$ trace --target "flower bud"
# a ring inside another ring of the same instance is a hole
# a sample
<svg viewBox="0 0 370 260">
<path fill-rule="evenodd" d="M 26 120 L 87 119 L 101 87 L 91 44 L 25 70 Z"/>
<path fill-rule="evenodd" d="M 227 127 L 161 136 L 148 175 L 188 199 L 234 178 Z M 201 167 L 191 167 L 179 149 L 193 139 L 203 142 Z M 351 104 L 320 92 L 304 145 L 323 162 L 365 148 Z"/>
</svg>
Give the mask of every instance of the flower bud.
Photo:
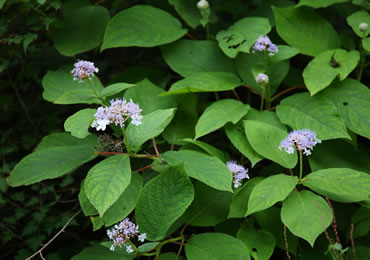
<svg viewBox="0 0 370 260">
<path fill-rule="evenodd" d="M 267 75 L 262 73 L 260 73 L 257 75 L 256 82 L 260 85 L 266 85 L 269 81 L 269 79 Z"/>
<path fill-rule="evenodd" d="M 197 4 L 198 9 L 200 10 L 204 10 L 209 8 L 209 4 L 207 0 L 200 0 Z"/>
<path fill-rule="evenodd" d="M 366 23 L 361 23 L 358 28 L 360 28 L 358 29 L 362 32 L 366 32 L 368 28 L 368 24 Z"/>
</svg>

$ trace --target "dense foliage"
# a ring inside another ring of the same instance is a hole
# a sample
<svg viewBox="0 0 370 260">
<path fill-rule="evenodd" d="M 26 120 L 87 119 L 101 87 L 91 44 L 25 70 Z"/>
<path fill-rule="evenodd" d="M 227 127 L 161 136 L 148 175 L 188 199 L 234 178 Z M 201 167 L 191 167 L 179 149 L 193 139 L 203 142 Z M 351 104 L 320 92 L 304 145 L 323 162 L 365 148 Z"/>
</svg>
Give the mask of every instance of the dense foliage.
<svg viewBox="0 0 370 260">
<path fill-rule="evenodd" d="M 0 82 L 2 118 L 0 187 L 1 229 L 1 256 L 7 259 L 43 258 L 48 259 L 229 259 L 370 259 L 370 158 L 369 154 L 370 122 L 369 60 L 370 46 L 370 3 L 365 0 L 302 0 L 298 1 L 186 0 L 121 1 L 55 0 L 0 0 Z"/>
</svg>

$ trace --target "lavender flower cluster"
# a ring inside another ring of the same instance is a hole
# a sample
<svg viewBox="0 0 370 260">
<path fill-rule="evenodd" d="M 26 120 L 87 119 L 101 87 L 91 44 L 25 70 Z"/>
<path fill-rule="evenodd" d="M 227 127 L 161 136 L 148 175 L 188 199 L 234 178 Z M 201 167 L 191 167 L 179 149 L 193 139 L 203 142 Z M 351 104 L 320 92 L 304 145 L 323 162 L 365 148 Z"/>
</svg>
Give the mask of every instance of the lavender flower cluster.
<svg viewBox="0 0 370 260">
<path fill-rule="evenodd" d="M 127 243 L 131 238 L 138 237 L 139 242 L 143 242 L 146 238 L 146 233 L 144 233 L 140 234 L 139 229 L 138 231 L 139 226 L 137 226 L 127 218 L 126 218 L 117 225 L 116 224 L 112 230 L 107 230 L 107 234 L 109 238 L 114 242 L 109 250 L 114 251 L 115 247 L 121 247 L 123 244 L 126 248 L 126 252 L 130 253 L 134 251 L 131 245 Z"/>
<path fill-rule="evenodd" d="M 140 125 L 143 117 L 140 113 L 142 112 L 142 109 L 130 99 L 129 103 L 124 99 L 110 100 L 111 105 L 108 107 L 99 107 L 95 115 L 96 119 L 92 122 L 91 127 L 95 128 L 98 130 L 105 130 L 107 125 L 111 123 L 118 124 L 122 127 L 124 127 L 126 121 L 130 118 L 132 119 L 131 123 L 135 125 Z"/>
<path fill-rule="evenodd" d="M 248 169 L 246 169 L 242 166 L 238 164 L 234 161 L 228 161 L 227 164 L 227 166 L 229 169 L 233 174 L 233 178 L 234 188 L 241 186 L 241 181 L 244 179 L 248 179 L 250 178 L 248 174 L 247 175 Z"/>
<path fill-rule="evenodd" d="M 271 41 L 268 36 L 260 36 L 253 47 L 253 51 L 268 51 L 270 56 L 272 56 L 278 52 L 278 47 L 274 44 Z"/>
<path fill-rule="evenodd" d="M 284 150 L 289 154 L 293 154 L 294 150 L 303 151 L 303 153 L 307 156 L 311 154 L 311 150 L 313 150 L 313 148 L 317 143 L 321 143 L 321 140 L 316 137 L 316 133 L 308 129 L 305 129 L 301 130 L 295 130 L 289 133 L 287 138 L 281 141 L 279 148 L 281 150 L 285 149 Z"/>
<path fill-rule="evenodd" d="M 96 74 L 99 70 L 94 65 L 94 63 L 87 61 L 80 60 L 74 64 L 74 68 L 71 72 L 74 78 L 74 80 L 78 80 L 81 82 L 86 78 L 91 79 L 94 75 L 95 72 Z"/>
<path fill-rule="evenodd" d="M 260 73 L 259 73 L 256 78 L 256 82 L 260 85 L 264 85 L 268 83 L 269 82 L 269 78 L 266 74 Z"/>
</svg>

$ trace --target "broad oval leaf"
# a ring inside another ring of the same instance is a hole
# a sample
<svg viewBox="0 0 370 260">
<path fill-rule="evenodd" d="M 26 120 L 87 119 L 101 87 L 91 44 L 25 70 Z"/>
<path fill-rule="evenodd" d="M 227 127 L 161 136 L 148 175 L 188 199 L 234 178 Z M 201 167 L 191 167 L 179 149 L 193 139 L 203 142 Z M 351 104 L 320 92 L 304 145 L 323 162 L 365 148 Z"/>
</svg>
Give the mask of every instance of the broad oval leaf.
<svg viewBox="0 0 370 260">
<path fill-rule="evenodd" d="M 115 260 L 130 260 L 134 258 L 134 254 L 133 256 L 123 255 L 119 253 L 111 251 L 107 247 L 99 245 L 96 245 L 92 247 L 87 247 L 78 254 L 72 257 L 71 260 L 87 260 L 96 259 Z"/>
<path fill-rule="evenodd" d="M 52 139 L 61 139 L 59 145 L 47 145 L 41 149 L 40 147 L 34 152 L 23 158 L 15 167 L 10 174 L 8 179 L 10 186 L 14 187 L 24 185 L 28 185 L 39 182 L 43 180 L 56 178 L 72 171 L 81 165 L 95 158 L 96 156 L 94 146 L 97 145 L 97 140 L 95 137 L 93 143 L 89 142 L 87 138 L 82 140 L 77 138 L 70 138 L 75 140 L 75 145 L 63 142 L 64 138 L 64 134 L 54 134 L 55 138 Z M 53 143 L 58 143 L 58 141 L 54 140 Z"/>
<path fill-rule="evenodd" d="M 178 14 L 178 16 L 179 14 L 183 20 L 190 26 L 195 29 L 197 26 L 201 24 L 200 22 L 202 18 L 201 13 L 200 14 L 198 7 L 197 9 L 197 4 L 198 0 L 169 0 L 168 2 L 172 5 L 173 5 Z"/>
<path fill-rule="evenodd" d="M 233 99 L 224 99 L 215 102 L 208 106 L 204 112 L 200 117 L 196 125 L 195 130 L 196 134 L 195 139 L 196 139 L 214 131 L 224 126 L 227 122 L 231 122 L 235 124 L 244 116 L 245 116 L 250 108 L 250 105 L 245 105 L 241 102 Z"/>
<path fill-rule="evenodd" d="M 302 183 L 304 186 L 308 187 L 314 191 L 335 201 L 348 203 L 353 202 L 357 202 L 369 199 L 370 197 L 370 174 L 357 171 L 347 168 L 330 168 L 328 169 L 324 169 L 313 172 L 306 176 L 305 177 Z"/>
<path fill-rule="evenodd" d="M 229 72 L 235 72 L 233 61 L 224 55 L 218 47 L 216 43 L 212 41 L 179 40 L 173 43 L 161 47 L 162 54 L 167 64 L 176 72 L 185 77 L 202 72 L 220 71 Z"/>
<path fill-rule="evenodd" d="M 64 28 L 56 32 L 53 40 L 55 48 L 63 55 L 68 56 L 73 56 L 79 53 L 90 50 L 98 46 L 102 42 L 106 25 L 110 18 L 108 10 L 101 6 L 95 5 L 91 6 L 87 6 L 66 11 L 64 21 Z"/>
<path fill-rule="evenodd" d="M 347 18 L 347 23 L 351 26 L 353 30 L 359 37 L 363 38 L 368 36 L 370 32 L 370 29 L 369 26 L 365 32 L 360 31 L 359 29 L 359 25 L 362 23 L 368 23 L 366 24 L 370 25 L 370 16 L 368 12 L 364 10 L 360 10 L 353 13 L 349 16 Z"/>
<path fill-rule="evenodd" d="M 316 8 L 321 8 L 330 6 L 334 4 L 339 3 L 347 2 L 349 0 L 300 0 L 300 1 L 297 6 L 308 6 Z"/>
<path fill-rule="evenodd" d="M 175 113 L 175 109 L 166 109 L 164 110 L 158 110 L 151 113 L 143 116 L 142 123 L 138 126 L 131 124 L 127 127 L 126 133 L 127 137 L 128 145 L 132 151 L 138 151 L 142 145 L 148 140 L 157 136 L 163 132 L 163 131 L 173 118 Z"/>
<path fill-rule="evenodd" d="M 115 83 L 108 86 L 101 90 L 100 95 L 103 98 L 107 98 L 107 97 L 115 95 L 129 88 L 136 86 L 137 85 L 127 83 L 119 82 L 120 83 Z"/>
<path fill-rule="evenodd" d="M 281 218 L 283 222 L 293 234 L 308 241 L 312 247 L 316 239 L 330 224 L 333 218 L 332 210 L 331 209 L 323 198 L 307 190 L 302 190 L 301 192 L 293 191 L 283 202 L 281 213 Z"/>
<path fill-rule="evenodd" d="M 314 10 L 304 7 L 297 8 L 294 6 L 283 8 L 272 7 L 275 17 L 277 31 L 280 37 L 293 47 L 297 48 L 301 53 L 312 56 L 315 56 L 324 51 L 329 49 L 333 49 L 339 47 L 339 40 L 336 32 L 331 24 L 317 14 Z"/>
<path fill-rule="evenodd" d="M 191 203 L 194 197 L 194 190 L 191 181 L 185 173 L 182 165 L 175 167 L 171 167 L 163 173 L 149 181 L 144 187 L 139 197 L 137 204 L 135 213 L 137 223 L 140 227 L 141 232 L 146 232 L 149 241 L 162 239 L 172 224 L 184 213 L 186 209 Z"/>
<path fill-rule="evenodd" d="M 291 176 L 283 174 L 277 174 L 269 177 L 263 180 L 255 186 L 250 195 L 248 203 L 248 210 L 246 215 L 250 215 L 255 212 L 263 210 L 272 206 L 277 202 L 285 199 L 291 192 L 295 187 L 299 179 L 295 176 Z"/>
<path fill-rule="evenodd" d="M 369 52 L 370 52 L 370 37 L 366 37 L 368 38 L 362 39 L 362 45 L 365 50 Z"/>
<path fill-rule="evenodd" d="M 226 191 L 232 191 L 232 174 L 226 165 L 217 158 L 208 155 L 203 153 L 189 150 L 183 150 L 179 151 L 169 151 L 164 153 L 162 157 L 165 160 L 171 165 L 176 165 L 184 163 L 184 167 L 187 175 L 196 179 L 216 189 Z"/>
<path fill-rule="evenodd" d="M 194 74 L 173 84 L 169 90 L 165 95 L 174 94 L 186 93 L 195 92 L 213 92 L 231 90 L 241 85 L 241 82 L 239 78 L 236 74 L 227 72 L 201 72 L 203 73 Z"/>
<path fill-rule="evenodd" d="M 94 119 L 95 118 L 94 116 L 96 112 L 96 109 L 92 109 L 86 108 L 88 109 L 83 109 L 68 117 L 64 124 L 64 128 L 66 132 L 71 132 L 71 135 L 78 138 L 84 138 L 90 134 L 88 130 L 89 127 L 91 123 Z"/>
<path fill-rule="evenodd" d="M 186 256 L 188 260 L 198 260 L 202 259 L 213 260 L 249 260 L 250 258 L 248 251 L 248 249 L 241 240 L 226 234 L 222 233 L 203 233 L 198 235 L 191 237 L 185 247 Z"/>
<path fill-rule="evenodd" d="M 209 155 L 214 156 L 218 158 L 222 161 L 226 163 L 227 159 L 225 153 L 222 151 L 207 143 L 201 141 L 195 140 L 188 138 L 180 140 L 186 143 L 192 144 L 200 148 L 204 151 L 208 153 Z"/>
<path fill-rule="evenodd" d="M 256 152 L 264 157 L 273 161 L 279 164 L 284 167 L 289 168 L 293 168 L 297 163 L 297 153 L 289 154 L 283 151 L 279 150 L 279 146 L 281 141 L 287 137 L 287 133 L 279 128 L 273 126 L 266 123 L 252 120 L 244 120 L 244 126 L 246 135 L 252 147 Z"/>
<path fill-rule="evenodd" d="M 140 46 L 141 47 L 152 47 L 172 42 L 182 37 L 186 33 L 186 29 L 183 29 L 180 22 L 170 14 L 160 9 L 147 5 L 137 5 L 124 10 L 115 15 L 108 23 L 105 33 L 103 43 L 101 50 L 118 47 Z"/>
<path fill-rule="evenodd" d="M 115 203 L 130 183 L 131 179 L 131 171 L 130 160 L 127 155 L 115 155 L 100 162 L 90 169 L 85 180 L 84 189 L 89 200 L 98 211 L 100 216 L 103 216 L 107 209 Z"/>
<path fill-rule="evenodd" d="M 300 93 L 288 97 L 281 101 L 280 104 L 276 108 L 276 112 L 281 121 L 289 126 L 293 129 L 302 129 L 306 128 L 315 131 L 319 139 L 323 140 L 339 138 L 344 138 L 351 139 L 347 132 L 344 122 L 339 115 L 336 107 L 327 99 L 321 96 L 311 96 L 307 93 Z"/>
</svg>

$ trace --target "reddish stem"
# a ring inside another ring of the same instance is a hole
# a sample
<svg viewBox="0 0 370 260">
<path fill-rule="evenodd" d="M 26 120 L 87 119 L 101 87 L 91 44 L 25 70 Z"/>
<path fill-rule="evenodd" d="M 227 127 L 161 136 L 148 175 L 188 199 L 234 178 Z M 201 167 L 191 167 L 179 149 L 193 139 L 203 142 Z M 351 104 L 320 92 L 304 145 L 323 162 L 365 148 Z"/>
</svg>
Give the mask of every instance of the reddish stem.
<svg viewBox="0 0 370 260">
<path fill-rule="evenodd" d="M 259 91 L 248 85 L 245 84 L 241 85 L 249 89 L 259 95 L 262 96 L 262 93 Z"/>
<path fill-rule="evenodd" d="M 107 155 L 112 154 L 129 154 L 127 153 L 113 152 L 95 152 L 95 154 L 99 154 L 102 155 L 109 154 Z"/>
<path fill-rule="evenodd" d="M 300 84 L 295 86 L 294 86 L 284 90 L 277 94 L 273 97 L 272 96 L 271 101 L 275 100 L 275 99 L 284 94 L 295 89 L 301 88 L 306 86 L 304 84 Z"/>
<path fill-rule="evenodd" d="M 232 91 L 235 96 L 237 100 L 241 101 L 241 100 L 238 94 L 235 89 L 232 89 Z"/>
<path fill-rule="evenodd" d="M 192 40 L 197 40 L 197 38 L 188 32 L 186 35 Z"/>
<path fill-rule="evenodd" d="M 134 171 L 137 172 L 141 172 L 151 167 L 153 165 L 151 164 L 150 164 L 146 166 L 138 169 Z"/>
<path fill-rule="evenodd" d="M 350 237 L 351 243 L 353 254 L 353 256 L 354 260 L 358 259 L 356 257 L 356 255 L 355 246 L 353 236 L 354 228 L 354 224 L 351 224 Z"/>
</svg>

